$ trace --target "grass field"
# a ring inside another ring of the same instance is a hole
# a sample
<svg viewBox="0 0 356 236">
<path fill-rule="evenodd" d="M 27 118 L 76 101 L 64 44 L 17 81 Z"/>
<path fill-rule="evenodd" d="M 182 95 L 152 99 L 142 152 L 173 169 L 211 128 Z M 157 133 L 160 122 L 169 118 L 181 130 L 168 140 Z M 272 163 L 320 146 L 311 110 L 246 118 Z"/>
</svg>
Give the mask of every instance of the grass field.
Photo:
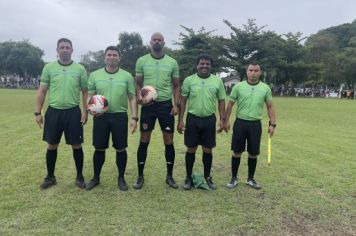
<svg viewBox="0 0 356 236">
<path fill-rule="evenodd" d="M 59 148 L 56 171 L 58 185 L 45 191 L 40 191 L 39 186 L 46 173 L 44 156 L 46 145 L 42 140 L 42 132 L 35 123 L 33 114 L 35 91 L 0 89 L 1 109 L 0 148 L 0 235 L 263 235 L 356 235 L 356 164 L 355 160 L 356 148 L 356 101 L 331 99 L 275 98 L 274 102 L 277 112 L 278 126 L 273 140 L 272 165 L 267 165 L 266 152 L 267 136 L 266 131 L 267 117 L 263 120 L 264 128 L 261 152 L 256 173 L 256 180 L 264 187 L 258 191 L 246 187 L 244 183 L 247 175 L 247 159 L 245 154 L 239 169 L 240 182 L 238 188 L 230 191 L 224 187 L 230 178 L 230 145 L 231 133 L 218 135 L 214 156 L 212 174 L 218 187 L 217 191 L 170 189 L 164 184 L 165 172 L 164 149 L 160 132 L 156 129 L 149 147 L 148 162 L 145 169 L 145 184 L 142 190 L 137 191 L 131 188 L 137 174 L 136 161 L 136 152 L 139 134 L 129 135 L 128 162 L 126 179 L 129 184 L 129 192 L 120 192 L 117 187 L 117 173 L 113 149 L 107 152 L 107 159 L 102 171 L 101 184 L 89 193 L 74 186 L 75 170 L 71 149 L 62 143 Z M 175 134 L 176 155 L 175 178 L 181 187 L 185 177 L 183 135 Z M 92 123 L 91 119 L 85 128 L 84 151 L 85 155 L 84 174 L 88 181 L 92 176 L 92 160 L 91 131 Z M 194 171 L 202 173 L 201 151 L 199 151 Z"/>
</svg>

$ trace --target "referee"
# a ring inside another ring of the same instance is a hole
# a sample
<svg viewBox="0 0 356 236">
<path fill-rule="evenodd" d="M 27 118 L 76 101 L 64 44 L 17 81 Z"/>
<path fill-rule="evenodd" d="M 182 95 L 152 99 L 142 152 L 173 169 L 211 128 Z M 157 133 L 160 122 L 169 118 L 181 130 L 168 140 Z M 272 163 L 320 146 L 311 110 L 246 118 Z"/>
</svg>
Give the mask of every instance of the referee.
<svg viewBox="0 0 356 236">
<path fill-rule="evenodd" d="M 87 113 L 85 107 L 82 112 L 79 107 L 80 101 L 80 91 L 82 94 L 82 100 L 84 108 L 87 100 L 87 73 L 83 66 L 72 61 L 71 56 L 73 51 L 72 42 L 68 39 L 62 38 L 57 41 L 57 47 L 58 61 L 56 61 L 46 64 L 42 72 L 40 86 L 37 93 L 35 109 L 34 113 L 37 124 L 42 128 L 43 122 L 43 117 L 41 111 L 48 90 L 49 96 L 48 101 L 49 105 L 44 118 L 44 127 L 43 140 L 48 143 L 46 157 L 47 171 L 47 175 L 40 187 L 42 190 L 51 187 L 57 183 L 54 174 L 55 166 L 57 158 L 57 148 L 63 132 L 65 137 L 66 143 L 72 146 L 74 159 L 77 171 L 76 184 L 79 188 L 85 188 L 84 178 L 82 174 L 83 164 L 83 152 L 82 148 L 83 138 L 83 126 L 87 121 Z"/>
<path fill-rule="evenodd" d="M 192 172 L 195 159 L 195 155 L 198 145 L 202 145 L 203 154 L 202 159 L 204 167 L 204 177 L 210 189 L 215 190 L 216 186 L 212 181 L 211 174 L 210 176 L 213 155 L 212 154 L 212 150 L 216 145 L 216 119 L 215 115 L 217 102 L 220 119 L 220 128 L 218 132 L 222 132 L 224 122 L 225 102 L 226 95 L 222 80 L 218 77 L 211 74 L 211 70 L 213 63 L 212 57 L 208 55 L 201 55 L 196 59 L 197 67 L 197 73 L 190 76 L 185 79 L 182 86 L 181 99 L 181 108 L 179 112 L 179 118 L 177 127 L 178 133 L 184 133 L 184 142 L 187 147 L 185 158 L 187 176 L 183 188 L 189 191 L 192 187 Z M 188 101 L 188 112 L 185 125 L 183 121 L 183 118 L 186 107 L 187 99 Z"/>
<path fill-rule="evenodd" d="M 227 188 L 232 189 L 236 187 L 238 183 L 238 170 L 240 163 L 241 155 L 245 150 L 247 140 L 248 164 L 248 176 L 246 184 L 255 189 L 259 189 L 262 187 L 255 181 L 254 176 L 257 164 L 257 157 L 260 153 L 260 144 L 262 129 L 261 122 L 264 104 L 266 106 L 269 120 L 268 134 L 272 137 L 276 127 L 276 119 L 274 107 L 272 103 L 272 94 L 269 86 L 259 80 L 261 73 L 260 65 L 256 63 L 250 63 L 247 68 L 247 81 L 240 82 L 233 87 L 226 110 L 226 123 L 224 126 L 226 131 L 230 128 L 229 119 L 234 104 L 237 103 L 236 118 L 233 128 L 233 132 L 231 145 L 231 149 L 233 152 L 231 159 L 231 165 L 232 177 L 230 183 L 227 184 Z"/>
<path fill-rule="evenodd" d="M 127 147 L 128 121 L 127 110 L 129 101 L 131 112 L 130 128 L 132 133 L 135 132 L 138 120 L 137 115 L 137 105 L 134 80 L 131 74 L 123 69 L 119 68 L 120 57 L 118 48 L 114 46 L 108 46 L 105 51 L 105 61 L 106 67 L 92 72 L 89 77 L 89 99 L 96 94 L 105 96 L 108 100 L 109 108 L 104 114 L 98 116 L 94 116 L 93 129 L 93 144 L 95 148 L 93 158 L 94 176 L 85 188 L 89 191 L 100 183 L 100 173 L 105 160 L 105 151 L 108 147 L 110 134 L 111 132 L 113 146 L 116 151 L 116 163 L 118 170 L 118 186 L 121 191 L 127 191 L 128 187 L 124 177 L 127 161 Z"/>
</svg>

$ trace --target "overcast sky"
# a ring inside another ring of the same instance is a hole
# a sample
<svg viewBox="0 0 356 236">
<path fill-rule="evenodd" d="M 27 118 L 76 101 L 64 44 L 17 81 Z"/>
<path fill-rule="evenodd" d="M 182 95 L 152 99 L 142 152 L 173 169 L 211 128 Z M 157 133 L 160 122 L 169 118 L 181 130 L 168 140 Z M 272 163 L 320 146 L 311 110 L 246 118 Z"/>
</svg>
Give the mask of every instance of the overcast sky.
<svg viewBox="0 0 356 236">
<path fill-rule="evenodd" d="M 31 43 L 45 51 L 44 61 L 56 60 L 56 41 L 61 37 L 66 37 L 72 40 L 74 49 L 73 58 L 78 61 L 80 56 L 90 51 L 98 51 L 109 45 L 116 45 L 118 41 L 118 34 L 123 31 L 140 33 L 145 44 L 148 43 L 152 33 L 158 31 L 163 33 L 167 46 L 172 47 L 172 42 L 179 39 L 179 33 L 183 31 L 180 24 L 198 31 L 202 26 L 209 30 L 216 30 L 215 34 L 227 36 L 230 32 L 228 27 L 222 22 L 223 18 L 229 20 L 234 26 L 241 27 L 250 18 L 254 18 L 259 26 L 267 25 L 267 30 L 271 30 L 281 34 L 291 32 L 302 32 L 305 37 L 316 33 L 321 29 L 346 23 L 350 23 L 356 19 L 356 0 L 256 0 L 252 1 L 230 0 L 158 0 L 152 1 L 144 0 L 13 0 L 0 0 L 0 42 L 11 40 L 15 41 L 29 39 Z"/>
</svg>

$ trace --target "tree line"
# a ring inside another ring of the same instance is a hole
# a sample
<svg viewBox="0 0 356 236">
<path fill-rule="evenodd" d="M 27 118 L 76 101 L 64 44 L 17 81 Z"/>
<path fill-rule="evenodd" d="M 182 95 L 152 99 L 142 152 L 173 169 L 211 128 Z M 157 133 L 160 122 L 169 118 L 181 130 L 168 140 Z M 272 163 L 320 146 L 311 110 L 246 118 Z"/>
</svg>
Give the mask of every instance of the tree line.
<svg viewBox="0 0 356 236">
<path fill-rule="evenodd" d="M 259 26 L 254 19 L 250 19 L 241 27 L 237 27 L 227 20 L 222 20 L 231 32 L 228 37 L 215 34 L 215 30 L 207 30 L 203 27 L 197 31 L 185 26 L 181 26 L 182 30 L 175 44 L 177 49 L 166 48 L 166 52 L 176 59 L 180 66 L 181 79 L 195 72 L 195 58 L 202 53 L 211 54 L 215 60 L 213 71 L 217 73 L 224 72 L 229 73 L 233 72 L 243 79 L 245 78 L 245 69 L 247 64 L 251 62 L 259 62 L 262 66 L 264 80 L 275 85 L 295 86 L 302 84 L 310 86 L 339 86 L 343 84 L 350 89 L 354 89 L 356 82 L 356 21 L 325 29 L 309 37 L 305 37 L 299 32 L 295 33 L 279 34 L 267 29 L 267 25 Z M 40 74 L 44 63 L 42 59 L 43 51 L 26 40 L 18 42 L 9 41 L 0 43 L 0 74 L 16 74 L 22 76 L 36 76 Z M 141 35 L 136 32 L 120 32 L 118 38 L 118 46 L 122 58 L 120 67 L 134 74 L 135 61 L 144 54 L 149 52 L 149 45 L 143 43 Z M 100 50 L 82 55 L 80 61 L 86 68 L 90 72 L 104 66 L 104 51 Z"/>
</svg>

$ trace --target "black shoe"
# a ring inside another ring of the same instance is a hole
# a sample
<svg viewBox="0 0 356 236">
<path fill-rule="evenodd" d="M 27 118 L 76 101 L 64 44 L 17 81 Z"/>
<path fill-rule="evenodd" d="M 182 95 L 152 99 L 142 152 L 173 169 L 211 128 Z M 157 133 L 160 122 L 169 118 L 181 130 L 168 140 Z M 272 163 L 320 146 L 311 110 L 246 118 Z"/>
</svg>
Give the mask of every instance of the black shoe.
<svg viewBox="0 0 356 236">
<path fill-rule="evenodd" d="M 226 187 L 229 189 L 233 189 L 233 188 L 237 187 L 238 183 L 238 181 L 237 177 L 232 177 L 230 183 L 228 183 Z"/>
<path fill-rule="evenodd" d="M 172 176 L 167 176 L 166 179 L 166 184 L 170 185 L 168 186 L 175 189 L 179 188 L 178 187 L 178 186 L 175 182 Z"/>
<path fill-rule="evenodd" d="M 40 185 L 40 189 L 43 190 L 48 188 L 57 184 L 55 176 L 49 177 L 50 176 L 46 176 L 44 179 L 43 183 Z"/>
<path fill-rule="evenodd" d="M 261 189 L 261 186 L 253 179 L 247 179 L 246 185 L 250 186 L 250 187 L 259 190 L 257 189 Z"/>
<path fill-rule="evenodd" d="M 84 182 L 84 177 L 82 176 L 77 176 L 76 179 L 76 186 L 82 189 L 85 189 L 86 187 L 85 180 Z"/>
<path fill-rule="evenodd" d="M 185 180 L 185 184 L 183 186 L 184 189 L 187 190 L 191 190 L 193 183 L 192 178 L 191 177 L 187 177 Z"/>
<path fill-rule="evenodd" d="M 212 181 L 212 177 L 207 177 L 205 178 L 207 183 L 207 184 L 211 190 L 215 190 L 217 187 L 216 186 Z"/>
<path fill-rule="evenodd" d="M 119 177 L 118 180 L 118 186 L 121 191 L 127 191 L 128 189 L 127 183 L 126 182 L 124 178 L 123 177 Z"/>
<path fill-rule="evenodd" d="M 136 181 L 133 185 L 134 188 L 137 189 L 141 189 L 143 185 L 144 181 L 144 176 L 139 176 Z"/>
<path fill-rule="evenodd" d="M 96 187 L 98 184 L 99 186 L 100 180 L 97 178 L 92 178 L 89 183 L 86 184 L 86 190 L 89 191 Z"/>
</svg>

